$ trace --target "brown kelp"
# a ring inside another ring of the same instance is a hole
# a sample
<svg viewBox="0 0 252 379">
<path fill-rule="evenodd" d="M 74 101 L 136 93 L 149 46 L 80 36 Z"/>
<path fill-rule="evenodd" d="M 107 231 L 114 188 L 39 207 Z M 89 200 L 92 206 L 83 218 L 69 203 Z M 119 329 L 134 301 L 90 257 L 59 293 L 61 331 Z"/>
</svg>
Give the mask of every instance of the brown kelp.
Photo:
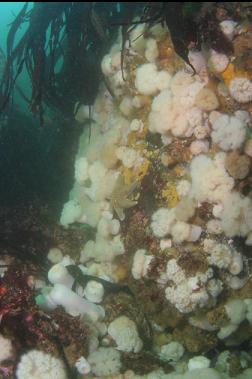
<svg viewBox="0 0 252 379">
<path fill-rule="evenodd" d="M 132 3 L 122 2 L 99 3 L 93 2 L 37 2 L 30 8 L 26 2 L 10 27 L 7 40 L 7 50 L 6 65 L 0 86 L 0 113 L 5 108 L 12 98 L 16 81 L 21 72 L 26 69 L 30 78 L 32 89 L 32 93 L 29 101 L 31 111 L 39 116 L 42 122 L 45 105 L 68 117 L 73 114 L 74 104 L 78 103 L 92 106 L 100 83 L 103 78 L 100 66 L 102 57 L 109 49 L 117 34 L 117 27 L 121 26 L 122 39 L 121 58 L 121 64 L 123 79 L 123 66 L 124 56 L 130 32 L 140 23 L 146 23 L 145 33 L 155 24 L 160 23 L 168 27 L 175 51 L 187 64 L 191 65 L 188 58 L 188 51 L 189 47 L 198 48 L 211 42 L 211 46 L 217 50 L 227 53 L 233 52 L 230 43 L 220 30 L 219 23 L 223 17 L 228 19 L 230 14 L 235 13 L 234 18 L 238 20 L 245 14 L 249 20 L 252 7 L 243 3 L 234 11 L 235 3 L 169 2 L 141 2 Z M 18 38 L 17 33 L 24 24 L 28 25 L 22 36 Z"/>
<path fill-rule="evenodd" d="M 148 2 L 131 4 L 123 2 L 106 3 L 86 2 L 79 3 L 75 2 L 36 2 L 30 10 L 27 2 L 24 5 L 10 27 L 7 40 L 7 54 L 5 71 L 0 86 L 1 97 L 0 102 L 0 112 L 4 109 L 12 98 L 16 81 L 21 72 L 26 68 L 31 82 L 32 92 L 29 102 L 31 111 L 39 116 L 42 122 L 45 104 L 65 115 L 73 114 L 74 105 L 78 100 L 80 104 L 92 105 L 95 98 L 102 75 L 100 67 L 102 57 L 108 50 L 117 33 L 115 26 L 122 25 L 122 68 L 125 45 L 129 35 L 129 31 L 139 22 L 145 22 L 150 26 L 160 21 L 168 26 L 177 53 L 188 63 L 187 53 L 188 45 L 188 17 L 184 10 L 184 3 L 156 3 Z M 24 24 L 28 25 L 22 36 L 18 38 L 17 33 Z M 139 21 L 135 21 L 137 15 Z"/>
<path fill-rule="evenodd" d="M 138 13 L 139 18 L 136 20 L 125 20 L 122 22 L 116 24 L 122 26 L 122 42 L 121 65 L 123 78 L 123 60 L 126 41 L 129 40 L 129 34 L 136 25 L 142 23 L 146 23 L 147 27 L 146 32 L 155 24 L 160 23 L 167 26 L 176 52 L 194 71 L 193 67 L 189 61 L 188 56 L 189 47 L 192 42 L 195 47 L 198 47 L 198 41 L 199 39 L 197 33 L 196 24 L 191 16 L 195 12 L 201 8 L 202 4 L 193 2 L 188 3 L 182 2 L 171 2 L 167 3 L 163 2 L 146 2 L 143 6 L 139 14 Z"/>
<path fill-rule="evenodd" d="M 0 88 L 1 92 L 0 111 L 4 109 L 12 97 L 16 80 L 25 67 L 27 71 L 32 85 L 32 92 L 30 102 L 30 108 L 32 112 L 39 115 L 42 122 L 43 119 L 43 106 L 46 104 L 62 113 L 67 114 L 73 113 L 74 104 L 78 101 L 84 104 L 92 105 L 94 100 L 101 77 L 100 62 L 115 34 L 115 28 L 108 28 L 109 22 L 117 17 L 119 10 L 117 3 L 73 2 L 43 2 L 36 2 L 30 10 L 27 2 L 11 24 L 7 40 L 7 61 Z M 17 38 L 16 33 L 25 22 L 29 25 L 21 38 Z"/>
</svg>

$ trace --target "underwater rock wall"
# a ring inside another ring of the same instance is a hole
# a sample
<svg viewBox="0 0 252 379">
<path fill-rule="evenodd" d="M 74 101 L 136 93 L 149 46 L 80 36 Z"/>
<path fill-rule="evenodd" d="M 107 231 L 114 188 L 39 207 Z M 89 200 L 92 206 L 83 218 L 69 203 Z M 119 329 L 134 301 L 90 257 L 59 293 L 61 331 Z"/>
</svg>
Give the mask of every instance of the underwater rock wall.
<svg viewBox="0 0 252 379">
<path fill-rule="evenodd" d="M 87 358 L 90 370 L 96 377 L 123 378 L 227 378 L 231 376 L 243 379 L 251 377 L 250 368 L 242 374 L 243 370 L 252 366 L 249 343 L 252 333 L 252 293 L 250 253 L 252 242 L 251 160 L 252 154 L 251 121 L 252 82 L 250 72 L 237 66 L 235 60 L 212 49 L 202 52 L 190 51 L 189 58 L 197 74 L 175 54 L 167 30 L 157 24 L 145 33 L 145 24 L 140 24 L 132 31 L 122 60 L 120 35 L 108 54 L 103 59 L 101 68 L 108 84 L 101 87 L 93 109 L 90 142 L 87 129 L 81 138 L 75 165 L 75 182 L 68 202 L 64 205 L 60 223 L 66 227 L 76 222 L 95 231 L 94 238 L 87 241 L 80 253 L 79 264 L 82 272 L 118 284 L 125 283 L 134 295 L 117 292 L 113 295 L 104 293 L 103 285 L 89 282 L 84 291 L 85 298 L 93 304 L 89 312 L 95 323 L 102 318 L 96 342 Z M 248 30 L 228 20 L 220 26 L 232 41 L 235 33 L 246 40 Z M 57 280 L 53 282 L 55 300 L 69 310 L 60 296 L 64 293 Z M 81 122 L 88 117 L 88 107 L 80 106 L 75 118 Z M 79 313 L 88 305 L 75 306 Z M 69 282 L 60 283 L 69 288 Z M 134 370 L 122 375 L 128 369 Z"/>
</svg>

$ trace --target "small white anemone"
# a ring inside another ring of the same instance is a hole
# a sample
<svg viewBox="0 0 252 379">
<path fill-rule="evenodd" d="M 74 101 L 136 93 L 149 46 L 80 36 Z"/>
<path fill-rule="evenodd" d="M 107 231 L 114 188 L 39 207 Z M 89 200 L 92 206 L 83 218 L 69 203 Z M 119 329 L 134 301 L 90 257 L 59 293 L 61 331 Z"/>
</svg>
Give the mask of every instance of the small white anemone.
<svg viewBox="0 0 252 379">
<path fill-rule="evenodd" d="M 180 243 L 189 239 L 190 235 L 190 230 L 191 232 L 190 226 L 188 223 L 181 221 L 179 221 L 175 223 L 171 230 L 171 234 L 173 239 L 175 243 Z"/>
<path fill-rule="evenodd" d="M 134 256 L 132 268 L 132 275 L 134 278 L 135 279 L 140 279 L 146 276 L 148 271 L 148 269 L 153 258 L 153 256 L 152 255 L 148 255 L 148 252 L 144 249 L 140 249 L 138 250 L 137 250 Z"/>
<path fill-rule="evenodd" d="M 105 314 L 104 309 L 100 306 L 99 306 L 88 301 L 79 296 L 74 292 L 72 290 L 61 284 L 55 284 L 52 290 L 47 296 L 48 300 L 52 302 L 53 304 L 61 306 L 65 309 L 66 312 L 74 316 L 86 315 L 94 321 L 96 321 L 103 318 Z"/>
<path fill-rule="evenodd" d="M 191 371 L 197 369 L 201 369 L 210 367 L 210 365 L 211 361 L 207 358 L 203 356 L 196 356 L 192 358 L 191 358 L 188 363 L 188 370 Z"/>
<path fill-rule="evenodd" d="M 194 68 L 196 72 L 197 73 L 199 74 L 206 69 L 206 61 L 204 55 L 201 51 L 193 50 L 189 50 L 188 58 L 191 64 Z"/>
<path fill-rule="evenodd" d="M 108 330 L 108 334 L 113 338 L 117 345 L 117 349 L 126 352 L 133 352 L 137 353 L 143 348 L 143 344 L 138 334 L 137 328 L 135 322 L 131 320 L 125 316 L 121 316 L 113 320 L 109 325 Z"/>
<path fill-rule="evenodd" d="M 137 68 L 136 73 L 135 85 L 140 94 L 147 95 L 152 95 L 164 89 L 169 87 L 170 82 L 171 78 L 170 74 L 166 71 L 158 71 L 157 66 L 153 63 L 147 63 L 142 65 Z"/>
<path fill-rule="evenodd" d="M 175 219 L 175 213 L 173 209 L 163 208 L 159 208 L 152 216 L 151 228 L 155 236 L 160 238 L 164 237 L 168 234 L 170 233 L 173 223 L 174 225 Z"/>
<path fill-rule="evenodd" d="M 198 155 L 202 153 L 207 153 L 209 150 L 209 142 L 206 140 L 195 140 L 197 141 L 193 141 L 190 146 L 190 150 L 193 155 Z"/>
<path fill-rule="evenodd" d="M 143 121 L 139 119 L 134 119 L 131 121 L 130 128 L 131 130 L 135 132 L 139 132 L 141 133 L 143 131 L 144 125 Z"/>
<path fill-rule="evenodd" d="M 162 346 L 159 355 L 162 360 L 167 361 L 175 362 L 179 361 L 182 357 L 185 351 L 184 346 L 179 343 L 174 341 Z"/>
<path fill-rule="evenodd" d="M 152 38 L 149 38 L 146 43 L 145 56 L 148 61 L 152 63 L 153 62 L 157 59 L 159 54 L 158 47 L 156 40 Z"/>
<path fill-rule="evenodd" d="M 74 278 L 70 275 L 66 267 L 61 263 L 56 263 L 58 264 L 53 265 L 48 272 L 48 280 L 53 284 L 59 283 L 69 288 L 71 288 L 74 282 Z"/>
<path fill-rule="evenodd" d="M 133 111 L 134 107 L 133 108 L 132 98 L 127 96 L 123 98 L 119 106 L 120 111 L 121 111 L 124 116 L 129 117 Z"/>
<path fill-rule="evenodd" d="M 91 369 L 90 365 L 86 359 L 83 356 L 81 357 L 76 361 L 75 366 L 78 372 L 79 373 L 83 375 L 84 375 L 88 374 L 91 370 Z"/>
<path fill-rule="evenodd" d="M 100 377 L 106 377 L 114 375 L 119 374 L 121 367 L 120 352 L 115 349 L 111 347 L 99 347 L 98 350 L 91 352 L 91 353 L 88 357 L 88 363 L 90 364 L 91 368 L 93 374 Z"/>
<path fill-rule="evenodd" d="M 241 77 L 237 77 L 237 78 L 232 79 L 229 84 L 229 90 L 230 94 L 234 99 L 235 100 L 240 103 L 246 103 L 252 101 L 252 81 L 246 78 Z"/>
<path fill-rule="evenodd" d="M 16 372 L 17 379 L 33 379 L 37 378 L 42 379 L 67 379 L 67 375 L 63 363 L 58 359 L 49 354 L 47 354 L 41 351 L 36 350 L 32 350 L 22 356 L 20 361 L 18 364 Z"/>
<path fill-rule="evenodd" d="M 62 252 L 59 248 L 55 247 L 53 248 L 51 248 L 48 253 L 47 257 L 49 261 L 55 264 L 60 262 L 63 258 L 63 256 Z"/>
<path fill-rule="evenodd" d="M 84 294 L 87 299 L 88 300 L 94 303 L 99 303 L 102 301 L 104 294 L 104 289 L 102 284 L 96 281 L 92 280 L 90 280 L 87 284 L 84 290 Z"/>
<path fill-rule="evenodd" d="M 2 335 L 0 333 L 0 348 L 1 346 L 0 353 L 0 363 L 11 358 L 13 354 L 13 349 L 12 344 L 10 339 L 6 338 Z"/>
<path fill-rule="evenodd" d="M 135 149 L 124 146 L 120 146 L 122 147 L 118 147 L 116 151 L 116 156 L 117 156 L 119 160 L 121 160 L 123 165 L 128 168 L 130 168 L 138 166 L 142 163 L 142 157 L 140 153 L 140 152 Z"/>
<path fill-rule="evenodd" d="M 220 27 L 223 33 L 228 39 L 232 40 L 235 34 L 236 34 L 236 30 L 237 22 L 236 22 L 232 20 L 225 20 L 221 22 L 220 23 Z"/>
<path fill-rule="evenodd" d="M 202 202 L 206 201 L 212 203 L 219 203 L 223 201 L 227 196 L 233 187 L 234 185 L 234 180 L 230 177 L 226 171 L 224 166 L 226 157 L 226 153 L 217 153 L 213 160 L 207 156 L 202 154 L 197 156 L 192 159 L 190 166 L 192 185 L 191 193 L 195 200 Z"/>
<path fill-rule="evenodd" d="M 212 140 L 215 143 L 224 151 L 232 150 L 240 148 L 244 141 L 246 137 L 246 124 L 236 117 L 223 114 L 212 124 L 213 130 L 211 134 Z"/>
<path fill-rule="evenodd" d="M 81 217 L 82 213 L 82 208 L 78 201 L 74 200 L 70 200 L 66 203 L 65 203 L 63 208 L 60 220 L 60 222 L 63 226 L 68 227 L 69 224 L 73 223 L 79 219 Z"/>
<path fill-rule="evenodd" d="M 222 231 L 221 226 L 220 220 L 216 219 L 212 219 L 207 222 L 207 230 L 209 233 L 216 234 L 221 234 Z"/>
<path fill-rule="evenodd" d="M 236 300 L 230 300 L 224 307 L 229 320 L 225 325 L 223 325 L 218 333 L 218 338 L 221 339 L 225 339 L 235 331 L 237 330 L 239 326 L 246 318 L 247 306 L 244 300 L 238 299 L 234 299 Z"/>
<path fill-rule="evenodd" d="M 88 161 L 86 157 L 80 157 L 82 158 L 78 158 L 75 162 L 75 177 L 76 181 L 80 184 L 83 184 L 88 178 L 89 177 L 88 172 L 89 165 Z"/>
<path fill-rule="evenodd" d="M 224 244 L 221 244 L 217 243 L 210 252 L 210 256 L 208 258 L 208 263 L 217 267 L 220 269 L 226 269 L 232 264 L 232 260 L 233 256 L 232 257 L 232 252 L 228 246 Z"/>
<path fill-rule="evenodd" d="M 220 53 L 216 52 L 215 50 L 211 49 L 210 53 L 210 57 L 208 62 L 208 66 L 216 72 L 219 73 L 224 71 L 227 67 L 229 63 L 229 59 L 227 55 Z"/>
<path fill-rule="evenodd" d="M 180 197 L 184 197 L 189 194 L 191 187 L 191 183 L 187 180 L 180 180 L 177 185 L 176 188 L 177 192 L 179 196 Z"/>
<path fill-rule="evenodd" d="M 234 252 L 232 256 L 232 261 L 229 267 L 229 271 L 232 275 L 236 275 L 240 274 L 243 269 L 243 258 L 241 254 L 236 252 Z"/>
</svg>

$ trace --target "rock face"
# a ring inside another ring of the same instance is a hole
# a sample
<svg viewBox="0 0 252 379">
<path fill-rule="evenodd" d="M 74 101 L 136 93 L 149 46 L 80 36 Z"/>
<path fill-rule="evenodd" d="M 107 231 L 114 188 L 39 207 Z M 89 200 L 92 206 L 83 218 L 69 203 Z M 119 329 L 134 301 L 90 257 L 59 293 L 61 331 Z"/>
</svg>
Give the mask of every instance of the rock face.
<svg viewBox="0 0 252 379">
<path fill-rule="evenodd" d="M 85 272 L 112 281 L 126 283 L 134 294 L 136 302 L 133 306 L 142 310 L 151 327 L 152 351 L 159 359 L 158 367 L 163 367 L 166 346 L 180 347 L 175 366 L 189 361 L 189 370 L 201 370 L 211 377 L 220 377 L 217 372 L 208 368 L 211 362 L 203 355 L 210 349 L 237 344 L 237 360 L 242 359 L 239 350 L 239 331 L 251 322 L 250 309 L 252 290 L 249 274 L 250 263 L 245 256 L 242 245 L 236 245 L 236 237 L 242 237 L 250 243 L 252 232 L 252 215 L 251 184 L 249 178 L 251 163 L 251 101 L 249 93 L 245 96 L 243 92 L 251 86 L 250 73 L 239 70 L 229 57 L 212 49 L 208 51 L 209 63 L 201 52 L 189 55 L 197 67 L 196 74 L 176 56 L 168 32 L 160 25 L 155 25 L 144 35 L 146 25 L 141 25 L 138 43 L 129 44 L 124 59 L 124 81 L 119 56 L 122 42 L 121 34 L 102 62 L 102 70 L 114 94 L 114 99 L 102 85 L 93 110 L 92 138 L 89 144 L 86 131 L 81 138 L 75 166 L 75 183 L 63 211 L 64 226 L 68 226 L 73 221 L 96 228 L 96 235 L 83 246 L 81 258 Z M 114 304 L 105 296 L 98 299 L 106 313 L 104 321 L 109 330 L 102 341 L 111 347 L 116 345 L 126 366 L 135 354 L 144 354 L 146 347 L 143 329 L 137 319 L 137 312 L 131 312 L 130 300 L 122 305 L 115 295 Z M 221 19 L 220 29 L 230 42 L 239 25 Z M 233 303 L 244 316 L 233 321 L 234 314 L 230 310 Z M 252 336 L 251 327 L 247 327 L 247 340 Z M 137 28 L 128 37 L 136 37 Z M 252 365 L 247 356 L 246 367 Z M 232 25 L 232 33 L 227 32 Z"/>
</svg>

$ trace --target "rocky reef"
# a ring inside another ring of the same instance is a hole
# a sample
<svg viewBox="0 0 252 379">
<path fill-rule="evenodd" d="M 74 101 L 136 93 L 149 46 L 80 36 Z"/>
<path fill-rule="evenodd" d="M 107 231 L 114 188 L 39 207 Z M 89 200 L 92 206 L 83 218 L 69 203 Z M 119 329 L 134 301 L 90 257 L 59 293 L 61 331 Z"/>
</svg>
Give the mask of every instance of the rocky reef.
<svg viewBox="0 0 252 379">
<path fill-rule="evenodd" d="M 209 39 L 203 42 L 201 50 L 189 49 L 189 65 L 176 54 L 168 29 L 159 23 L 152 26 L 137 22 L 131 30 L 122 55 L 122 32 L 102 61 L 102 70 L 106 84 L 102 84 L 92 110 L 91 139 L 86 129 L 81 137 L 75 163 L 75 181 L 68 200 L 63 207 L 60 222 L 65 229 L 78 228 L 90 236 L 82 246 L 67 257 L 64 250 L 50 252 L 51 267 L 48 274 L 49 285 L 42 288 L 38 303 L 46 312 L 54 312 L 58 306 L 63 307 L 66 313 L 87 323 L 88 351 L 81 350 L 77 361 L 71 363 L 83 378 L 153 379 L 228 378 L 246 379 L 252 376 L 251 344 L 252 330 L 252 284 L 251 280 L 252 200 L 251 174 L 252 140 L 251 130 L 252 94 L 251 69 L 248 62 L 251 51 L 250 41 L 252 26 L 247 20 L 245 8 L 241 8 L 239 19 L 232 19 L 225 8 L 216 5 L 216 24 L 233 49 L 224 52 Z M 81 123 L 90 118 L 89 106 L 79 105 L 75 118 Z"/>
</svg>

